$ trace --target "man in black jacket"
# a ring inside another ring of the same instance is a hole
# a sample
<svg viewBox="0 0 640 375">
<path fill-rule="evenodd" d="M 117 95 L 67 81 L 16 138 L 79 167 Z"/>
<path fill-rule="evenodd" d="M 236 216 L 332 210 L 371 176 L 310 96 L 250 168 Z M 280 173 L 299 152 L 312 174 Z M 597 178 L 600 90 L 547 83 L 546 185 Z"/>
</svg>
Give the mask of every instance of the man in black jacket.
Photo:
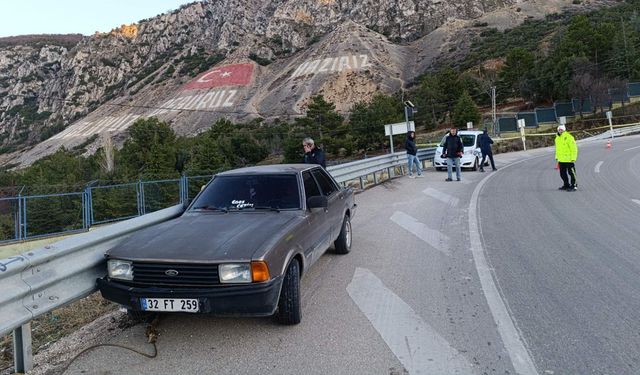
<svg viewBox="0 0 640 375">
<path fill-rule="evenodd" d="M 415 143 L 415 131 L 411 131 L 407 134 L 407 138 L 405 143 L 405 147 L 407 155 L 408 161 L 408 168 L 409 178 L 414 178 L 413 173 L 413 165 L 415 164 L 416 168 L 417 176 L 422 178 L 422 172 L 421 168 L 420 161 L 417 156 L 417 147 Z"/>
<path fill-rule="evenodd" d="M 483 156 L 480 165 L 480 171 L 484 173 L 484 165 L 486 157 L 488 157 L 490 161 L 493 171 L 496 171 L 497 169 L 494 162 L 491 145 L 494 143 L 490 136 L 489 136 L 486 127 L 482 134 L 478 136 L 478 144 L 481 150 Z"/>
<path fill-rule="evenodd" d="M 303 162 L 307 164 L 318 164 L 326 168 L 326 164 L 324 151 L 316 147 L 313 139 L 308 137 L 303 140 L 304 157 Z"/>
<path fill-rule="evenodd" d="M 443 147 L 443 157 L 447 159 L 447 165 L 448 177 L 445 181 L 452 181 L 452 167 L 455 163 L 456 169 L 456 173 L 457 181 L 461 181 L 461 172 L 460 159 L 464 152 L 464 147 L 461 138 L 457 134 L 457 129 L 454 127 L 452 127 L 448 135 L 445 139 Z"/>
</svg>

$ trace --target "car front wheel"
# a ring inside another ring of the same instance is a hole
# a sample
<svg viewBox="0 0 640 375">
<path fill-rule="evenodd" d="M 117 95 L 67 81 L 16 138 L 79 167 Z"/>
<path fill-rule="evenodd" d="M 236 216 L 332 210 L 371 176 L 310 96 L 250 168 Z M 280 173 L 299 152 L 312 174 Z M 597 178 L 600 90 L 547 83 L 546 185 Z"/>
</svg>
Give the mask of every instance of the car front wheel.
<svg viewBox="0 0 640 375">
<path fill-rule="evenodd" d="M 276 317 L 279 323 L 287 325 L 294 325 L 300 323 L 301 319 L 300 284 L 300 267 L 297 259 L 293 259 L 289 265 L 283 281 L 282 289 L 280 294 L 280 298 L 278 302 L 278 311 Z"/>
<path fill-rule="evenodd" d="M 352 229 L 349 216 L 345 215 L 342 226 L 341 231 L 338 237 L 334 243 L 335 251 L 338 254 L 346 254 L 350 252 L 351 245 L 352 239 Z"/>
</svg>

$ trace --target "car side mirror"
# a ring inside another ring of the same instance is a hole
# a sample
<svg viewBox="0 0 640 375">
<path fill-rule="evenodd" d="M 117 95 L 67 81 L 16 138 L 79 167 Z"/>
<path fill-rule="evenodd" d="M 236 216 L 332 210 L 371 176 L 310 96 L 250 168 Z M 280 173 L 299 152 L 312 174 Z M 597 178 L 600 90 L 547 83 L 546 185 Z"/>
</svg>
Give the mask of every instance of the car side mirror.
<svg viewBox="0 0 640 375">
<path fill-rule="evenodd" d="M 308 209 L 319 208 L 327 208 L 328 206 L 328 200 L 326 196 L 312 196 L 307 199 L 307 207 Z"/>
</svg>

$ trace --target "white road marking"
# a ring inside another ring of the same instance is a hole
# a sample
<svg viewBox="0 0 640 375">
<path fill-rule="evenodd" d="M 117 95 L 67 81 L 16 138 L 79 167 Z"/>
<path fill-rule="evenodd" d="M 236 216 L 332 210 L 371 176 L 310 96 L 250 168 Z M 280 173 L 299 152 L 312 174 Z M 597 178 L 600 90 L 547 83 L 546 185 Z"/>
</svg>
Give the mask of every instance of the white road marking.
<svg viewBox="0 0 640 375">
<path fill-rule="evenodd" d="M 359 308 L 378 332 L 387 345 L 402 364 L 409 374 L 474 374 L 473 367 L 464 356 L 426 322 L 407 304 L 399 297 L 385 286 L 371 271 L 361 268 L 356 268 L 353 278 L 347 288 L 347 292 Z"/>
<path fill-rule="evenodd" d="M 447 236 L 436 230 L 431 229 L 411 216 L 401 211 L 396 211 L 391 217 L 390 219 L 401 227 L 422 240 L 432 247 L 446 255 L 450 255 L 448 247 L 449 239 Z"/>
<path fill-rule="evenodd" d="M 596 165 L 594 169 L 595 173 L 600 173 L 600 168 L 603 163 L 604 163 L 603 161 L 599 161 Z"/>
<path fill-rule="evenodd" d="M 428 188 L 422 191 L 426 195 L 436 199 L 444 203 L 454 207 L 458 205 L 459 201 L 459 199 L 448 194 L 442 192 L 438 190 L 432 188 Z"/>
<path fill-rule="evenodd" d="M 538 375 L 536 368 L 514 323 L 510 316 L 505 303 L 502 299 L 495 283 L 489 266 L 485 256 L 480 234 L 479 229 L 479 218 L 477 214 L 477 204 L 480 191 L 488 179 L 495 174 L 492 174 L 481 180 L 474 190 L 471 199 L 468 212 L 471 250 L 484 294 L 505 347 L 517 374 L 524 375 Z M 519 164 L 518 162 L 507 166 L 508 167 Z"/>
<path fill-rule="evenodd" d="M 635 149 L 640 148 L 640 146 L 637 146 L 623 150 L 625 151 L 629 151 Z"/>
<path fill-rule="evenodd" d="M 639 205 L 640 205 L 640 200 L 636 199 L 632 199 L 632 201 Z"/>
</svg>

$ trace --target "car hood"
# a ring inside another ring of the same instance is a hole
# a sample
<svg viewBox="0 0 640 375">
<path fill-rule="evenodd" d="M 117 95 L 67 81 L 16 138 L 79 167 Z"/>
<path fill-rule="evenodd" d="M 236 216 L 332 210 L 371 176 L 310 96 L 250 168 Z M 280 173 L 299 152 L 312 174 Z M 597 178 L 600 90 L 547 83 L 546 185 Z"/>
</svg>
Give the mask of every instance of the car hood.
<svg viewBox="0 0 640 375">
<path fill-rule="evenodd" d="M 304 218 L 291 212 L 232 212 L 228 213 L 187 213 L 180 217 L 136 232 L 117 246 L 107 252 L 108 257 L 138 261 L 163 262 L 207 262 L 251 260 L 253 254 L 261 247 L 276 240 L 294 220 L 304 220 Z"/>
</svg>

